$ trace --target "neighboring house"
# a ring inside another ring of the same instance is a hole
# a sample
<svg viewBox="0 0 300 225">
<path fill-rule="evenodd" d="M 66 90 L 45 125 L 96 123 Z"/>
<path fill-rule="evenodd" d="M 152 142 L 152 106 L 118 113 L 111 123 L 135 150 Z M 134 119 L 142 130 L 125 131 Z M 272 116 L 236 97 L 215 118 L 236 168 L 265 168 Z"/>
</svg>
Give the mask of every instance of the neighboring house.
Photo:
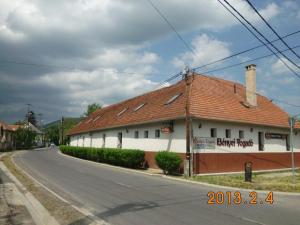
<svg viewBox="0 0 300 225">
<path fill-rule="evenodd" d="M 252 161 L 254 170 L 286 168 L 291 166 L 291 156 L 289 139 L 290 133 L 288 120 L 290 115 L 264 96 L 256 94 L 256 65 L 248 65 L 246 71 L 246 87 L 238 83 L 217 78 L 196 74 L 189 75 L 184 79 L 173 85 L 138 96 L 133 98 L 98 110 L 74 127 L 69 133 L 71 146 L 124 148 L 129 149 L 140 149 L 145 151 L 145 158 L 150 167 L 156 167 L 154 157 L 157 152 L 163 150 L 176 152 L 184 159 L 189 157 L 188 150 L 190 149 L 194 173 L 212 173 L 216 172 L 243 171 L 245 162 Z M 296 165 L 300 167 L 300 122 L 296 123 L 293 135 Z M 186 129 L 186 118 L 190 119 L 190 129 Z M 191 144 L 189 149 L 189 139 Z"/>
<path fill-rule="evenodd" d="M 44 132 L 39 129 L 31 123 L 29 122 L 27 122 L 23 125 L 27 128 L 29 127 L 30 130 L 35 132 L 36 134 L 36 136 L 35 141 L 37 146 L 40 147 L 44 146 Z"/>
<path fill-rule="evenodd" d="M 20 127 L 17 125 L 9 125 L 2 121 L 0 121 L 0 151 L 15 149 L 16 145 L 15 137 L 14 135 L 15 131 Z"/>
</svg>

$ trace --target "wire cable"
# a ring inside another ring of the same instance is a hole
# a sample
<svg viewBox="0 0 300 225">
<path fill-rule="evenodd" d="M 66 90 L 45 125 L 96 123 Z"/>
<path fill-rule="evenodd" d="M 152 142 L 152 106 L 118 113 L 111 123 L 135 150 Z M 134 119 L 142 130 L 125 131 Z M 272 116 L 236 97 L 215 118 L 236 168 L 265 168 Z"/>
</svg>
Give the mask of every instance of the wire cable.
<svg viewBox="0 0 300 225">
<path fill-rule="evenodd" d="M 207 71 L 201 72 L 199 73 L 209 73 L 218 71 L 227 69 L 241 65 L 247 63 L 254 61 L 260 60 L 265 58 L 273 56 L 273 54 L 269 54 L 267 55 L 261 56 L 256 58 L 240 62 L 240 63 L 233 64 L 231 65 L 219 68 Z M 299 45 L 292 47 L 292 49 L 296 49 L 300 47 L 300 45 Z M 279 52 L 285 52 L 290 50 L 288 49 L 286 49 Z"/>
<path fill-rule="evenodd" d="M 169 26 L 173 31 L 181 42 L 183 43 L 186 48 L 190 51 L 197 57 L 197 54 L 195 52 L 183 38 L 176 29 L 166 17 L 158 8 L 151 0 L 147 0 L 149 3 L 153 8 L 160 16 Z"/>
<path fill-rule="evenodd" d="M 256 13 L 265 23 L 275 34 L 286 47 L 288 47 L 291 52 L 300 59 L 300 56 L 292 49 L 290 47 L 280 36 L 276 31 L 265 19 L 258 11 L 252 3 L 248 0 L 246 0 L 247 2 L 250 6 Z"/>
<path fill-rule="evenodd" d="M 231 14 L 249 31 L 252 35 L 270 50 L 285 66 L 296 76 L 300 79 L 300 75 L 293 70 L 283 59 L 279 56 L 264 42 L 252 31 L 249 27 L 234 14 L 230 9 L 219 0 L 217 1 Z M 251 23 L 245 19 L 241 14 L 234 9 L 242 18 L 249 23 Z M 233 8 L 226 0 L 223 0 L 226 2 Z M 269 41 L 268 40 L 269 44 L 274 45 Z"/>
<path fill-rule="evenodd" d="M 263 44 L 259 45 L 258 45 L 248 49 L 238 52 L 226 57 L 213 61 L 204 65 L 199 66 L 194 68 L 191 69 L 193 70 L 197 70 L 201 68 L 206 67 L 210 65 L 212 65 L 214 64 L 228 59 L 242 54 L 247 52 L 266 46 Z M 282 38 L 286 38 L 293 35 L 298 34 L 300 31 L 300 30 L 293 32 L 281 37 Z M 272 43 L 277 41 L 281 39 L 276 39 L 271 41 Z"/>
</svg>

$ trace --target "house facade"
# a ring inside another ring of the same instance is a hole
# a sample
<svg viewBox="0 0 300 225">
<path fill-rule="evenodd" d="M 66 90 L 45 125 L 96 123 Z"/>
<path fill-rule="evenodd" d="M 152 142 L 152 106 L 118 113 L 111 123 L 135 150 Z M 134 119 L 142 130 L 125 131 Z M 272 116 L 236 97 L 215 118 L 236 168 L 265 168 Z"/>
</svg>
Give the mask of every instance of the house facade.
<svg viewBox="0 0 300 225">
<path fill-rule="evenodd" d="M 225 80 L 192 73 L 186 76 L 186 78 L 171 86 L 147 93 L 143 95 L 98 110 L 74 127 L 69 133 L 71 146 L 119 148 L 134 149 L 140 149 L 145 151 L 145 159 L 150 167 L 157 167 L 155 163 L 155 154 L 159 151 L 165 150 L 178 153 L 184 159 L 191 159 L 193 174 L 242 171 L 246 162 L 253 162 L 253 170 L 279 169 L 291 167 L 291 153 L 290 132 L 288 120 L 289 115 L 267 98 L 256 93 L 256 70 L 255 65 L 248 65 L 246 71 L 246 86 Z M 293 143 L 296 166 L 300 166 L 300 125 L 298 121 L 294 126 Z"/>
<path fill-rule="evenodd" d="M 16 130 L 17 130 L 19 126 L 17 125 L 9 125 L 2 121 L 0 121 L 0 151 L 11 150 L 16 148 L 16 143 L 15 136 L 14 134 Z"/>
</svg>

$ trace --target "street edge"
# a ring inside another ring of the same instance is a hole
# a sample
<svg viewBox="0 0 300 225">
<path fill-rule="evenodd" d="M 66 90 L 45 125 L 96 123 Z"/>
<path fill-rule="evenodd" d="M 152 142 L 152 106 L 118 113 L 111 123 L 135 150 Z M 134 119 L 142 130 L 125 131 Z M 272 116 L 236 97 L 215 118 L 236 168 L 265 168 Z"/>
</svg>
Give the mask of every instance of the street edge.
<svg viewBox="0 0 300 225">
<path fill-rule="evenodd" d="M 24 170 L 21 169 L 20 166 L 19 167 L 12 156 L 11 158 L 12 162 L 13 162 L 16 167 L 16 168 L 20 170 L 34 182 L 36 183 L 45 189 L 58 198 L 62 201 L 66 203 L 84 215 L 89 218 L 93 221 L 90 225 L 113 225 L 101 219 L 93 214 L 87 209 L 86 209 L 83 207 L 78 207 L 62 197 L 40 182 Z M 24 153 L 24 151 L 16 152 L 11 156 Z M 26 189 L 25 186 L 24 188 Z"/>
<path fill-rule="evenodd" d="M 23 198 L 23 201 L 33 220 L 35 224 L 55 225 L 59 225 L 59 224 L 56 219 L 52 216 L 50 214 L 46 208 L 36 199 L 30 191 L 28 191 L 26 187 L 12 174 L 3 162 L 0 162 L 0 167 L 5 174 L 9 177 L 16 186 L 20 193 Z M 0 157 L 1 158 L 7 154 L 5 154 Z"/>
<path fill-rule="evenodd" d="M 300 196 L 300 193 L 289 192 L 273 191 L 263 190 L 249 189 L 241 188 L 226 186 L 219 185 L 196 181 L 188 180 L 186 179 L 173 177 L 161 174 L 153 174 L 146 172 L 133 169 L 125 168 L 117 166 L 92 161 L 79 158 L 64 154 L 58 148 L 58 153 L 65 157 L 68 157 L 73 159 L 82 161 L 87 163 L 91 163 L 99 166 L 103 166 L 120 170 L 142 174 L 150 176 L 154 176 L 164 178 L 171 180 L 179 181 L 185 183 L 189 183 L 206 186 L 211 187 L 226 189 L 231 188 L 229 189 L 240 191 L 246 191 L 253 190 L 259 193 L 267 193 L 272 192 L 275 194 L 283 195 L 296 196 Z"/>
</svg>

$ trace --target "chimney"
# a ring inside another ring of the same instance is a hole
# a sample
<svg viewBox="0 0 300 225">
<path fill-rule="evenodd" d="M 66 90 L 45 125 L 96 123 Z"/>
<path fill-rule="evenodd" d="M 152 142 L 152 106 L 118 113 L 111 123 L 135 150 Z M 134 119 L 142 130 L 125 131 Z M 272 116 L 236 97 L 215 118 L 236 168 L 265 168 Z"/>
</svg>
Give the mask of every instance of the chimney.
<svg viewBox="0 0 300 225">
<path fill-rule="evenodd" d="M 245 66 L 246 70 L 246 78 L 245 76 L 246 82 L 246 99 L 247 103 L 251 105 L 252 106 L 257 106 L 256 89 L 256 65 L 252 64 Z"/>
</svg>

